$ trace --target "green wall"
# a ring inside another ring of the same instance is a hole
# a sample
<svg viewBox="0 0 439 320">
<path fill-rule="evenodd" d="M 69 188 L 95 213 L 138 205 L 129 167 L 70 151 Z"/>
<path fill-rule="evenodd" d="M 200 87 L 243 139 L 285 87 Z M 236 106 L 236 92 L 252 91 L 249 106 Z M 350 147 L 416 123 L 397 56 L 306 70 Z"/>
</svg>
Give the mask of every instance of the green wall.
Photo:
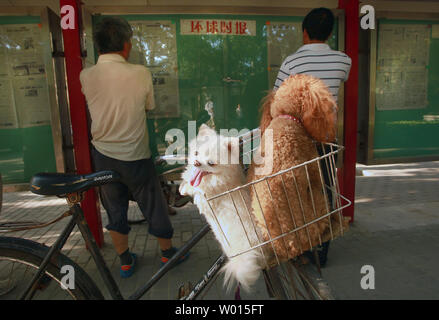
<svg viewBox="0 0 439 320">
<path fill-rule="evenodd" d="M 172 128 L 181 128 L 186 134 L 188 120 L 197 120 L 197 126 L 209 121 L 210 117 L 204 106 L 209 99 L 214 102 L 214 124 L 216 129 L 226 129 L 235 128 L 239 130 L 244 128 L 251 129 L 258 127 L 259 123 L 259 109 L 261 100 L 267 93 L 270 88 L 269 83 L 267 49 L 267 22 L 301 22 L 304 17 L 256 16 L 206 15 L 127 15 L 122 17 L 131 22 L 140 21 L 162 20 L 171 21 L 176 27 L 176 42 L 178 57 L 178 77 L 180 112 L 178 117 L 162 119 L 149 119 L 148 123 L 151 139 L 152 150 L 155 155 L 164 153 L 167 144 L 164 138 L 167 131 Z M 256 36 L 195 35 L 180 35 L 180 19 L 215 19 L 248 20 L 256 21 Z M 337 48 L 337 24 L 329 43 L 333 48 Z M 227 83 L 222 80 L 227 77 L 240 81 Z M 93 23 L 95 24 L 104 16 L 93 16 Z M 236 112 L 236 105 L 240 105 L 241 113 Z"/>
<path fill-rule="evenodd" d="M 439 156 L 439 50 L 439 39 L 433 39 L 430 33 L 430 44 L 428 68 L 428 91 L 427 96 L 428 104 L 425 108 L 419 109 L 397 110 L 378 110 L 375 106 L 375 117 L 373 155 L 374 159 L 387 159 L 435 156 Z M 378 36 L 380 31 L 380 26 L 387 24 L 428 24 L 439 23 L 436 21 L 424 21 L 394 20 L 380 19 L 378 27 Z M 438 116 L 437 120 L 429 121 L 424 119 L 425 115 Z M 378 47 L 384 45 L 378 41 Z"/>
<path fill-rule="evenodd" d="M 50 125 L 44 125 L 25 128 L 7 129 L 0 129 L 0 170 L 5 184 L 14 183 L 28 183 L 33 174 L 44 171 L 48 172 L 52 171 L 56 171 L 56 167 L 53 144 L 52 134 Z M 40 17 L 28 16 L 0 16 L 0 25 L 11 24 L 36 24 L 40 23 Z M 0 39 L 0 46 L 4 46 L 4 39 Z M 48 104 L 47 108 L 51 108 Z"/>
</svg>

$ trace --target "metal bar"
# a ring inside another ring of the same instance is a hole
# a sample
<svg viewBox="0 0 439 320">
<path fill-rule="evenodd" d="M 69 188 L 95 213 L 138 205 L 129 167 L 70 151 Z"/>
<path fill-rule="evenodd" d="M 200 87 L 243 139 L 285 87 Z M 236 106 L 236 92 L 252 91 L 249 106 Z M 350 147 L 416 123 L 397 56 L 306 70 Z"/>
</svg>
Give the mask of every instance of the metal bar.
<svg viewBox="0 0 439 320">
<path fill-rule="evenodd" d="M 291 207 L 290 201 L 286 190 L 285 183 L 283 177 L 283 175 L 280 175 L 283 187 L 286 197 L 289 209 L 293 222 L 294 228 L 297 228 L 297 225 L 294 216 L 293 211 Z M 296 239 L 299 245 L 301 254 L 304 252 L 302 246 L 299 235 L 296 233 L 295 232 Z"/>
<path fill-rule="evenodd" d="M 306 176 L 307 177 L 308 185 L 310 192 L 311 200 L 314 216 L 315 217 L 317 217 L 317 214 L 315 206 L 314 197 L 312 188 L 311 184 L 308 170 L 307 166 L 305 166 Z M 322 244 L 321 235 L 320 237 L 320 232 L 318 232 L 319 242 L 320 246 Z M 318 226 L 317 227 L 318 229 Z"/>
<path fill-rule="evenodd" d="M 72 208 L 77 225 L 93 258 L 100 274 L 103 279 L 106 286 L 109 291 L 112 298 L 116 300 L 123 300 L 123 297 L 115 281 L 102 256 L 95 240 L 89 228 L 83 212 L 81 208 L 77 203 Z"/>
<path fill-rule="evenodd" d="M 222 255 L 218 257 L 214 263 L 209 269 L 206 274 L 204 274 L 202 278 L 197 284 L 194 288 L 184 300 L 195 300 L 204 289 L 207 285 L 214 277 L 219 271 L 222 265 L 223 265 L 227 258 L 224 253 Z"/>
<path fill-rule="evenodd" d="M 263 213 L 262 207 L 260 202 L 259 197 L 254 185 L 252 184 L 253 191 L 256 196 L 259 208 L 261 209 L 262 216 L 264 220 L 265 226 L 266 229 L 269 237 L 269 240 L 264 242 L 256 247 L 263 247 L 261 246 L 267 243 L 270 243 L 276 259 L 277 263 L 280 264 L 280 262 L 277 255 L 272 239 L 271 233 L 268 227 L 264 212 Z"/>
<path fill-rule="evenodd" d="M 87 6 L 93 14 L 105 14 L 109 15 L 120 14 L 208 14 L 257 15 L 304 16 L 312 9 L 307 2 L 302 3 L 294 3 L 294 5 L 278 7 L 266 6 L 238 6 L 206 5 L 198 4 L 197 6 L 159 5 L 140 5 L 128 6 L 124 5 L 102 6 L 89 5 Z M 337 15 L 339 10 L 333 7 L 332 11 Z"/>
<path fill-rule="evenodd" d="M 229 242 L 223 230 L 213 209 L 212 208 L 212 207 L 209 200 L 206 200 L 212 213 L 212 215 L 216 222 L 228 246 L 231 247 Z"/>
<path fill-rule="evenodd" d="M 65 172 L 66 170 L 63 152 L 63 138 L 60 117 L 60 109 L 57 102 L 57 95 L 55 81 L 54 61 L 51 55 L 44 54 L 44 62 L 46 78 L 48 87 L 48 91 L 50 111 L 51 120 L 52 138 L 57 172 Z M 41 42 L 46 52 L 53 52 L 52 45 L 52 33 L 57 31 L 52 29 L 49 17 L 49 13 L 50 9 L 46 7 L 47 8 L 42 9 L 41 16 L 41 22 L 42 32 L 44 36 L 44 41 Z M 60 23 L 56 26 L 59 28 Z"/>
<path fill-rule="evenodd" d="M 326 214 L 303 225 L 295 229 L 289 231 L 274 238 L 271 238 L 271 235 L 269 240 L 261 243 L 249 249 L 242 252 L 241 254 L 255 249 L 256 248 L 261 247 L 272 242 L 292 233 L 302 229 L 306 228 L 312 224 L 319 221 L 324 219 L 331 215 L 344 209 L 345 208 L 349 207 L 351 204 L 350 200 L 340 195 L 341 198 L 345 201 L 346 201 L 346 204 L 341 207 Z M 236 255 L 229 257 L 232 258 L 236 256 Z"/>
<path fill-rule="evenodd" d="M 252 247 L 252 244 L 249 236 L 247 232 L 246 227 L 243 222 L 241 217 L 240 213 L 237 208 L 234 199 L 233 201 L 232 193 L 229 193 L 229 196 L 232 201 L 233 205 L 235 209 L 235 211 L 240 221 L 242 227 L 246 236 L 248 241 L 249 247 Z M 243 201 L 243 202 L 245 206 L 244 199 Z M 242 191 L 240 190 L 239 190 L 240 192 Z"/>
<path fill-rule="evenodd" d="M 333 157 L 331 158 L 330 159 L 332 169 L 332 164 L 335 168 L 335 171 L 332 176 L 333 181 L 335 189 L 335 192 L 332 192 L 332 205 L 334 209 L 338 209 L 342 207 L 341 203 L 340 194 L 340 190 L 339 183 L 337 177 L 337 170 L 334 157 Z M 343 229 L 343 221 L 342 212 L 340 209 L 338 212 L 339 218 L 341 236 L 344 232 Z M 352 203 L 349 199 L 348 201 L 350 205 Z M 331 152 L 332 150 L 332 145 L 331 147 Z M 343 198 L 346 200 L 344 197 Z"/>
<path fill-rule="evenodd" d="M 354 211 L 355 193 L 357 138 L 358 96 L 358 82 L 359 38 L 359 0 L 339 0 L 339 9 L 345 9 L 346 18 L 345 19 L 346 23 L 345 27 L 346 33 L 345 43 L 346 45 L 346 54 L 351 58 L 352 62 L 349 78 L 345 86 L 344 135 L 344 144 L 346 148 L 343 159 L 342 178 L 342 182 L 341 189 L 348 199 L 352 202 L 352 206 L 345 210 L 344 215 L 350 217 L 350 222 L 354 222 Z"/>
<path fill-rule="evenodd" d="M 368 128 L 367 151 L 366 163 L 369 164 L 371 163 L 374 157 L 373 153 L 375 122 L 375 115 L 376 93 L 376 81 L 377 59 L 377 28 L 370 30 L 370 47 L 369 70 L 369 106 L 368 121 L 369 125 Z M 378 20 L 377 22 L 379 28 Z"/>
<path fill-rule="evenodd" d="M 241 198 L 244 204 L 248 215 L 252 224 L 253 228 L 253 229 L 258 240 L 258 244 L 261 240 L 260 237 L 258 233 L 253 219 L 242 195 L 241 190 L 239 190 L 239 192 L 241 196 Z M 268 269 L 268 266 L 264 252 L 265 251 L 261 248 L 260 247 L 260 251 L 263 257 L 266 266 Z M 252 246 L 251 244 L 250 246 Z"/>
<path fill-rule="evenodd" d="M 35 222 L 20 221 L 16 222 L 8 222 L 0 223 L 0 233 L 3 233 L 20 231 L 33 229 L 42 228 L 57 222 L 62 219 L 72 214 L 70 210 L 63 213 L 63 214 L 56 218 L 48 222 L 41 223 Z"/>
<path fill-rule="evenodd" d="M 304 225 L 307 225 L 311 223 L 315 221 L 312 221 L 309 223 L 306 221 L 305 212 L 303 206 L 302 199 L 300 195 L 300 193 L 297 182 L 294 172 L 293 173 L 293 179 L 296 189 L 298 197 L 302 215 L 304 223 Z M 312 248 L 312 244 L 308 228 L 306 228 L 306 231 L 310 246 L 310 250 Z"/>
<path fill-rule="evenodd" d="M 89 132 L 86 109 L 86 101 L 81 89 L 79 75 L 83 68 L 82 53 L 81 45 L 82 41 L 81 37 L 82 33 L 81 4 L 81 0 L 60 0 L 60 8 L 70 5 L 73 10 L 75 24 L 73 29 L 62 29 L 65 57 L 65 61 L 69 100 L 70 108 L 71 124 L 73 135 L 74 151 L 77 174 L 84 174 L 92 172 L 92 168 L 90 151 Z M 99 247 L 101 247 L 104 241 L 102 224 L 98 198 L 95 189 L 92 188 L 86 192 L 84 200 L 81 205 L 86 219 L 92 233 Z"/>
<path fill-rule="evenodd" d="M 127 298 L 130 300 L 138 300 L 156 283 L 172 268 L 177 261 L 179 259 L 185 254 L 201 240 L 210 230 L 210 226 L 207 224 L 199 230 L 188 242 L 184 244 L 170 260 L 154 274 L 152 278 L 143 286 L 130 296 Z"/>
<path fill-rule="evenodd" d="M 268 189 L 272 204 L 273 204 L 273 209 L 275 208 L 274 201 L 271 189 L 269 185 L 268 180 L 265 180 L 266 184 L 268 188 Z M 286 252 L 288 258 L 290 257 L 289 250 L 286 240 L 284 236 L 282 239 L 284 243 Z M 278 214 L 275 214 L 280 230 L 281 234 L 283 234 L 282 226 L 280 222 Z M 276 209 L 275 212 L 277 211 Z"/>
<path fill-rule="evenodd" d="M 323 177 L 322 170 L 320 163 L 320 161 L 318 161 L 318 166 L 320 178 L 325 199 L 326 212 L 330 212 L 330 210 L 328 202 L 328 195 L 326 191 L 325 182 Z M 331 218 L 329 215 L 328 219 L 331 237 L 331 239 L 334 239 L 332 227 Z"/>
<path fill-rule="evenodd" d="M 264 177 L 248 183 L 244 185 L 236 187 L 227 191 L 218 194 L 207 199 L 205 200 L 209 201 L 213 200 L 222 196 L 226 194 L 249 186 L 268 179 L 282 174 L 288 172 L 306 165 L 313 162 L 327 158 L 331 156 L 331 153 L 329 153 L 324 155 L 313 159 L 283 170 L 281 170 L 273 174 L 265 176 Z M 334 146 L 338 147 L 337 151 L 335 151 L 336 153 L 344 149 L 344 147 L 340 146 L 330 143 L 326 143 L 326 145 L 330 146 Z"/>
<path fill-rule="evenodd" d="M 31 299 L 37 287 L 39 281 L 45 272 L 46 269 L 52 258 L 59 253 L 62 248 L 67 240 L 73 229 L 75 227 L 76 221 L 74 217 L 72 217 L 54 244 L 53 244 L 48 253 L 43 260 L 37 272 L 32 279 L 29 284 L 27 288 L 22 295 L 20 299 L 25 300 Z"/>
</svg>

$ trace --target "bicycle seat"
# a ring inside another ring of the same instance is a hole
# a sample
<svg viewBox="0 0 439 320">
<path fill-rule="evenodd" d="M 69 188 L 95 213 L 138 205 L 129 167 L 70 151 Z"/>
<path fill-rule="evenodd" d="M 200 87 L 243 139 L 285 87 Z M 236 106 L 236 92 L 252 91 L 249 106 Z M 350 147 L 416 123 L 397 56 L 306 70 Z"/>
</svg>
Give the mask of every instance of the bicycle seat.
<svg viewBox="0 0 439 320">
<path fill-rule="evenodd" d="M 82 175 L 59 173 L 38 173 L 33 176 L 30 182 L 30 191 L 36 194 L 43 195 L 50 195 L 63 196 L 67 194 L 84 191 L 90 188 L 113 182 L 119 182 L 120 176 L 117 172 L 111 171 L 100 171 L 98 172 Z"/>
</svg>

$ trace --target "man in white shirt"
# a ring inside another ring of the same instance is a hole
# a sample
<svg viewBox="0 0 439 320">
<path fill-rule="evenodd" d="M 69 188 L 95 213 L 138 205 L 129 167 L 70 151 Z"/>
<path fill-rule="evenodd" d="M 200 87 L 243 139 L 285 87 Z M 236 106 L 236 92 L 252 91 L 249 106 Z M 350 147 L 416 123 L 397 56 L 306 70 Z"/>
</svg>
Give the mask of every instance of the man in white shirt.
<svg viewBox="0 0 439 320">
<path fill-rule="evenodd" d="M 178 250 L 172 246 L 173 229 L 168 214 L 168 206 L 162 191 L 151 156 L 145 111 L 152 110 L 155 106 L 151 72 L 146 67 L 127 63 L 131 48 L 132 30 L 128 22 L 119 18 L 105 17 L 97 26 L 93 35 L 94 41 L 100 55 L 96 65 L 83 70 L 80 75 L 82 90 L 86 98 L 91 119 L 92 154 L 95 170 L 113 170 L 121 175 L 121 182 L 100 186 L 100 197 L 109 219 L 109 223 L 106 227 L 109 231 L 115 248 L 121 260 L 121 277 L 128 277 L 132 275 L 136 261 L 136 255 L 130 252 L 128 246 L 128 234 L 130 230 L 127 220 L 128 203 L 131 195 L 138 204 L 149 225 L 149 233 L 157 237 L 162 253 L 162 264 L 166 263 Z M 179 262 L 184 260 L 189 256 L 185 254 Z"/>
<path fill-rule="evenodd" d="M 343 52 L 332 50 L 326 42 L 332 32 L 334 23 L 334 16 L 330 9 L 324 8 L 316 8 L 309 12 L 302 22 L 303 40 L 304 45 L 298 49 L 295 53 L 287 57 L 283 62 L 278 73 L 273 90 L 277 90 L 284 80 L 290 76 L 296 74 L 307 74 L 319 78 L 325 83 L 332 94 L 336 102 L 338 102 L 338 94 L 341 82 L 348 80 L 351 64 L 351 59 Z M 329 240 L 317 248 L 321 267 L 326 264 L 329 247 Z M 321 164 L 325 182 L 328 185 L 334 185 L 329 176 L 326 161 L 322 160 Z M 330 152 L 329 148 L 323 151 L 320 146 L 316 146 L 320 155 Z M 332 195 L 328 192 L 328 199 L 332 207 Z M 308 251 L 307 255 L 313 259 Z"/>
</svg>

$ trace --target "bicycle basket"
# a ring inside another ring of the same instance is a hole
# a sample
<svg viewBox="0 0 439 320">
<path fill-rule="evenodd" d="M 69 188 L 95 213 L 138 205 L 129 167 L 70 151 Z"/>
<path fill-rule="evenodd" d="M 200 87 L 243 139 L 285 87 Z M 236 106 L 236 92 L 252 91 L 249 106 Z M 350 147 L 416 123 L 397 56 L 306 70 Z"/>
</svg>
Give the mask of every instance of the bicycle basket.
<svg viewBox="0 0 439 320">
<path fill-rule="evenodd" d="M 342 146 L 329 143 L 316 145 L 321 151 L 322 155 L 300 164 L 264 177 L 233 189 L 206 199 L 214 216 L 220 200 L 222 208 L 226 204 L 236 215 L 234 223 L 240 224 L 242 232 L 242 242 L 248 241 L 246 245 L 239 245 L 240 249 L 233 254 L 229 259 L 253 250 L 259 250 L 264 258 L 265 269 L 269 269 L 283 262 L 294 258 L 318 245 L 342 235 L 347 228 L 348 222 L 342 215 L 342 210 L 352 203 L 340 193 L 337 177 L 336 155 L 343 150 Z M 228 238 L 227 230 L 218 222 L 218 226 L 227 243 L 232 246 L 236 246 L 238 241 Z M 215 217 L 216 221 L 222 220 Z"/>
</svg>

